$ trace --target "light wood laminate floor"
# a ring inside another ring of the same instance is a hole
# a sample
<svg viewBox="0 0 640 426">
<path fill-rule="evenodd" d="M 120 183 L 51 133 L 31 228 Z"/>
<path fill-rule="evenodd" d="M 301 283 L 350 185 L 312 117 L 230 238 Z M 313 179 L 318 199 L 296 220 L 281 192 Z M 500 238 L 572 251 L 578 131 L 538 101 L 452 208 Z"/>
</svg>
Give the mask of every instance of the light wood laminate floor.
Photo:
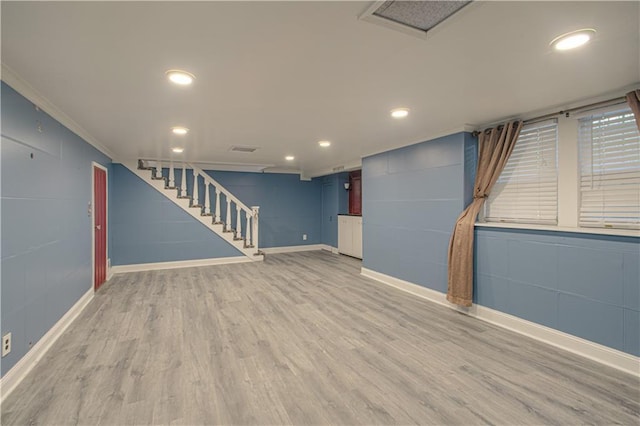
<svg viewBox="0 0 640 426">
<path fill-rule="evenodd" d="M 431 303 L 359 276 L 360 261 L 326 252 L 267 255 L 265 262 L 124 274 L 116 276 L 99 291 L 91 303 L 2 406 L 2 424 L 198 424 L 261 425 L 300 424 L 614 424 L 638 425 L 640 421 L 640 384 L 638 379 Z"/>
</svg>

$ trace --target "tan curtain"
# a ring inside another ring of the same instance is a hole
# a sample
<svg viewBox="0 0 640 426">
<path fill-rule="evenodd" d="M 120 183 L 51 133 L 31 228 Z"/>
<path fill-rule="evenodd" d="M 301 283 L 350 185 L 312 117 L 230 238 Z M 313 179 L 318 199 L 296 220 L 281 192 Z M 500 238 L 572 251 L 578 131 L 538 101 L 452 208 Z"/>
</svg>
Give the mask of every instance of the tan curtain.
<svg viewBox="0 0 640 426">
<path fill-rule="evenodd" d="M 640 89 L 636 89 L 635 91 L 629 92 L 626 96 L 627 102 L 632 110 L 634 114 L 637 126 L 640 132 Z"/>
<path fill-rule="evenodd" d="M 450 240 L 448 256 L 448 287 L 447 300 L 461 306 L 471 306 L 473 291 L 473 262 L 474 224 L 487 196 L 500 175 L 511 154 L 522 127 L 522 121 L 515 121 L 492 129 L 487 129 L 479 135 L 478 164 L 474 187 L 474 198 L 472 202 L 462 213 L 457 220 Z"/>
</svg>

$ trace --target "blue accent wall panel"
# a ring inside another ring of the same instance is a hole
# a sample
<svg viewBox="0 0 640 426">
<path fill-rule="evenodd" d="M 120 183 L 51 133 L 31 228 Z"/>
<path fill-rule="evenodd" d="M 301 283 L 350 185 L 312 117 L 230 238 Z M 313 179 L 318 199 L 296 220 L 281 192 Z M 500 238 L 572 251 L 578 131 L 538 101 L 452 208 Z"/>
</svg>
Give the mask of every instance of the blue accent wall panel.
<svg viewBox="0 0 640 426">
<path fill-rule="evenodd" d="M 260 228 L 259 243 L 261 248 L 320 244 L 322 236 L 321 216 L 322 212 L 322 185 L 320 180 L 302 181 L 298 174 L 259 173 L 216 171 L 205 171 L 212 177 L 232 193 L 248 207 L 255 206 L 260 206 Z M 303 240 L 303 234 L 307 234 L 307 241 Z"/>
<path fill-rule="evenodd" d="M 112 164 L 112 178 L 113 186 L 110 207 L 112 242 L 112 265 L 122 265 L 243 256 L 243 254 L 210 230 L 162 194 L 142 180 L 121 164 Z"/>
<path fill-rule="evenodd" d="M 30 102 L 3 82 L 1 88 L 2 137 L 0 146 L 1 208 L 1 314 L 2 335 L 12 332 L 12 352 L 1 360 L 1 375 L 5 374 L 93 285 L 91 250 L 92 226 L 87 207 L 91 197 L 92 160 L 107 167 L 111 160 Z"/>
<path fill-rule="evenodd" d="M 464 202 L 465 206 L 469 205 L 473 199 L 473 194 L 475 179 L 477 168 L 477 137 L 469 133 L 464 133 Z"/>
<path fill-rule="evenodd" d="M 447 289 L 447 254 L 449 238 L 455 221 L 465 204 L 465 155 L 473 155 L 465 150 L 465 146 L 473 146 L 473 141 L 464 132 L 363 158 L 363 267 L 443 292 Z"/>
<path fill-rule="evenodd" d="M 321 193 L 322 212 L 321 219 L 321 243 L 333 247 L 337 247 L 338 237 L 338 227 L 337 216 L 340 214 L 348 214 L 348 191 L 344 189 L 344 184 L 349 182 L 349 173 L 343 172 L 314 179 L 319 181 L 322 186 Z"/>
<path fill-rule="evenodd" d="M 638 356 L 639 314 L 639 278 L 640 238 L 560 232 L 488 228 L 478 227 L 476 231 L 476 265 L 475 302 L 594 342 Z"/>
</svg>

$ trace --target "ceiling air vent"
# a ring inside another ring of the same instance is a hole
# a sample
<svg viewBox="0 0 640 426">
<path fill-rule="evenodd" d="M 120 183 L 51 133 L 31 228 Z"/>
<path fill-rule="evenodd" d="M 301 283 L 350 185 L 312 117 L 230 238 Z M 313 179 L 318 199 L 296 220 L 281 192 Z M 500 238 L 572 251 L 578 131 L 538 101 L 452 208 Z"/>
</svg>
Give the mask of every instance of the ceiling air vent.
<svg viewBox="0 0 640 426">
<path fill-rule="evenodd" d="M 255 152 L 258 148 L 259 147 L 241 146 L 232 146 L 229 151 L 236 152 L 251 153 Z"/>
<path fill-rule="evenodd" d="M 427 32 L 431 30 L 470 3 L 472 1 L 461 1 L 457 0 L 443 1 L 400 1 L 390 0 L 388 1 L 375 1 L 359 18 L 359 19 L 397 30 L 423 38 L 427 38 Z"/>
</svg>

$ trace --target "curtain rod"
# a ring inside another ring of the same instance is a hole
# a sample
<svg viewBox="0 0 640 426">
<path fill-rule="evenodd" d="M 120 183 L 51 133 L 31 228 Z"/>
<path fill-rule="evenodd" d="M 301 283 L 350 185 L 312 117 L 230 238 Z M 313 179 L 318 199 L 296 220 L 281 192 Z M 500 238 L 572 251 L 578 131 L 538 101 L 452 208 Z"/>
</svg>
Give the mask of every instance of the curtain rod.
<svg viewBox="0 0 640 426">
<path fill-rule="evenodd" d="M 615 98 L 604 101 L 597 102 L 578 107 L 570 108 L 565 110 L 561 110 L 557 112 L 547 114 L 532 118 L 531 119 L 523 120 L 523 124 L 531 124 L 553 118 L 560 115 L 564 115 L 568 118 L 571 113 L 578 111 L 587 111 L 589 110 L 607 106 L 611 106 L 623 103 L 626 103 L 626 97 L 622 96 L 622 97 Z M 481 131 L 473 131 L 471 135 L 475 136 L 479 135 Z"/>
</svg>

